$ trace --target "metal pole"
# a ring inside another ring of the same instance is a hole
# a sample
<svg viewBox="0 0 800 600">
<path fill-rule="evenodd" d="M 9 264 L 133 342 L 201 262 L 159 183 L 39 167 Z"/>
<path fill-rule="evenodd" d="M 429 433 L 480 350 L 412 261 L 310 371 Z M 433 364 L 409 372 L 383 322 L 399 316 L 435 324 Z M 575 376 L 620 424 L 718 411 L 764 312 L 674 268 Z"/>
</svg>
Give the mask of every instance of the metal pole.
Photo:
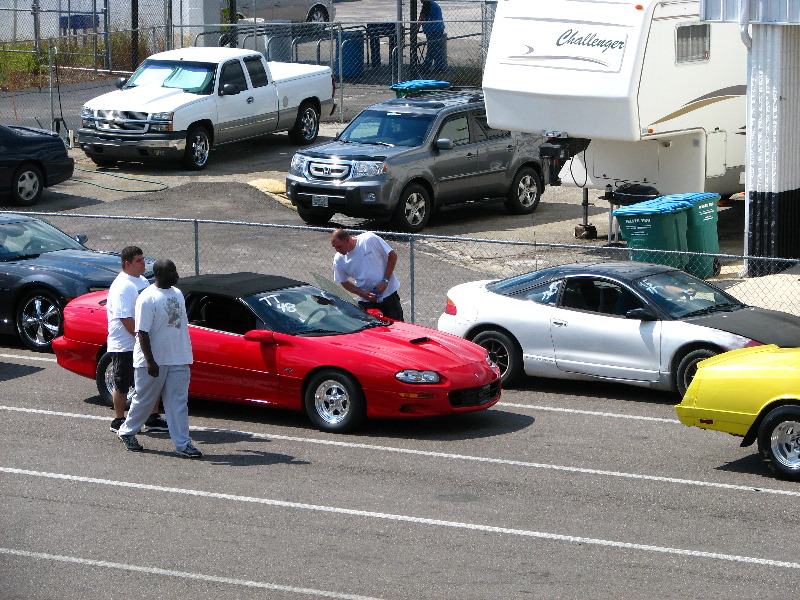
<svg viewBox="0 0 800 600">
<path fill-rule="evenodd" d="M 104 0 L 103 18 L 104 42 L 104 68 L 110 71 L 112 67 L 111 44 L 111 40 L 109 30 L 110 24 L 108 0 Z"/>
<path fill-rule="evenodd" d="M 139 52 L 138 54 L 139 38 L 138 26 L 139 18 L 139 0 L 132 0 L 131 11 L 131 70 L 135 70 L 137 68 L 139 61 Z"/>
<path fill-rule="evenodd" d="M 396 25 L 396 29 L 395 33 L 396 37 L 395 51 L 397 67 L 397 75 L 396 82 L 403 81 L 403 53 L 404 41 L 403 18 L 403 0 L 397 0 Z"/>
<path fill-rule="evenodd" d="M 40 11 L 39 0 L 32 0 L 32 9 L 34 29 L 34 49 L 37 54 L 40 52 Z"/>
<path fill-rule="evenodd" d="M 199 264 L 199 225 L 197 220 L 195 218 L 194 223 L 194 252 L 195 256 L 194 260 L 195 264 L 195 275 L 200 275 Z"/>
<path fill-rule="evenodd" d="M 54 68 L 53 41 L 51 37 L 48 52 L 49 80 L 50 111 L 51 109 L 51 128 L 55 128 L 55 106 L 54 83 Z"/>
<path fill-rule="evenodd" d="M 410 307 L 411 317 L 410 323 L 415 323 L 415 271 L 414 248 L 414 239 L 412 236 L 409 241 L 409 259 L 410 281 L 410 289 L 411 303 Z"/>
</svg>

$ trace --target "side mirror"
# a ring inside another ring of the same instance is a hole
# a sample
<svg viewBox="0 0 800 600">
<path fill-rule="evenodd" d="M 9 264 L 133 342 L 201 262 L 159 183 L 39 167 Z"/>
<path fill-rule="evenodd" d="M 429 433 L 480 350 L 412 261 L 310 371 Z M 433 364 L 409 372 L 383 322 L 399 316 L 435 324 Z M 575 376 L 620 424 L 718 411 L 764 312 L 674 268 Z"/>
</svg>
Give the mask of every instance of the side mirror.
<svg viewBox="0 0 800 600">
<path fill-rule="evenodd" d="M 339 140 L 340 136 L 341 136 L 342 132 L 343 131 L 339 130 L 337 131 L 336 131 L 334 139 L 337 140 Z"/>
<path fill-rule="evenodd" d="M 77 234 L 72 238 L 74 239 L 79 243 L 83 245 L 84 244 L 85 244 L 89 237 L 85 234 Z"/>
<path fill-rule="evenodd" d="M 115 81 L 115 86 L 119 89 L 123 88 L 126 84 L 128 80 L 128 78 L 124 77 L 118 77 Z"/>
<path fill-rule="evenodd" d="M 440 150 L 449 150 L 453 149 L 454 145 L 452 139 L 446 138 L 440 138 L 435 141 L 435 147 Z"/>
<path fill-rule="evenodd" d="M 383 320 L 389 319 L 389 317 L 384 316 L 384 315 L 380 309 L 372 308 L 366 310 L 366 312 L 372 316 L 380 319 Z"/>
<path fill-rule="evenodd" d="M 634 319 L 644 321 L 653 321 L 658 320 L 657 316 L 649 310 L 645 308 L 637 308 L 628 311 L 625 315 L 627 319 Z"/>
<path fill-rule="evenodd" d="M 269 330 L 258 329 L 260 330 L 252 330 L 245 333 L 244 337 L 246 341 L 256 342 L 264 344 L 275 344 L 274 333 Z"/>
<path fill-rule="evenodd" d="M 240 88 L 238 84 L 232 83 L 226 83 L 221 87 L 219 94 L 221 96 L 236 95 L 241 92 Z"/>
</svg>

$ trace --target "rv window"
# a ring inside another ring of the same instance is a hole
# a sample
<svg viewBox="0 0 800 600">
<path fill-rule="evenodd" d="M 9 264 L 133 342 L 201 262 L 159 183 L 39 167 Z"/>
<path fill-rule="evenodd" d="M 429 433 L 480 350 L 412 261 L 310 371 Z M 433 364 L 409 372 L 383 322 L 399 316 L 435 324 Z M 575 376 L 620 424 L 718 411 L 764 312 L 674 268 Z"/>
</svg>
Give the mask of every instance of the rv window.
<svg viewBox="0 0 800 600">
<path fill-rule="evenodd" d="M 710 26 L 707 24 L 693 24 L 695 25 L 679 26 L 676 31 L 676 60 L 677 64 L 690 62 L 705 61 L 709 59 L 710 41 Z"/>
</svg>

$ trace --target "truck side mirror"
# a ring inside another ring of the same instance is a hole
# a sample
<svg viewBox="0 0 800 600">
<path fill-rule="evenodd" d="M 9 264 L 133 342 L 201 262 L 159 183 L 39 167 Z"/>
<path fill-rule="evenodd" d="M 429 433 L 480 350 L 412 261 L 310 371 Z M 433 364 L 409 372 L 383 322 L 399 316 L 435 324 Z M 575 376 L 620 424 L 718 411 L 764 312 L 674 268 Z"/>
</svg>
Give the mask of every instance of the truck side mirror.
<svg viewBox="0 0 800 600">
<path fill-rule="evenodd" d="M 232 95 L 236 95 L 240 93 L 240 88 L 238 84 L 232 83 L 226 83 L 221 87 L 219 94 L 221 96 Z"/>
<path fill-rule="evenodd" d="M 453 149 L 454 145 L 452 139 L 446 138 L 440 138 L 435 141 L 435 147 L 440 150 L 449 150 Z"/>
<path fill-rule="evenodd" d="M 115 85 L 118 89 L 122 89 L 124 87 L 128 80 L 128 78 L 124 77 L 118 77 L 115 81 Z"/>
</svg>

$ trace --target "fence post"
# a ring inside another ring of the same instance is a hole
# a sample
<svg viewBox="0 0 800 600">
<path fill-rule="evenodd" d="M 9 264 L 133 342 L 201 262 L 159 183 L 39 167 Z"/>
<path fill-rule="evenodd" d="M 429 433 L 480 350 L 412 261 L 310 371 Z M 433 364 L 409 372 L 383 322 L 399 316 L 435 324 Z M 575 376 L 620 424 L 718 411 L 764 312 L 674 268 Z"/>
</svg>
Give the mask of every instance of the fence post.
<svg viewBox="0 0 800 600">
<path fill-rule="evenodd" d="M 415 323 L 415 272 L 414 249 L 414 238 L 412 236 L 409 242 L 409 259 L 410 281 L 410 288 L 411 304 L 410 308 L 411 314 L 411 323 Z"/>
<path fill-rule="evenodd" d="M 52 129 L 55 125 L 55 101 L 54 78 L 54 56 L 53 39 L 49 38 L 48 57 L 49 85 L 50 108 L 51 116 L 50 123 Z"/>
<path fill-rule="evenodd" d="M 194 253 L 195 271 L 195 275 L 200 275 L 199 266 L 199 226 L 198 221 L 196 218 L 194 221 Z"/>
</svg>

